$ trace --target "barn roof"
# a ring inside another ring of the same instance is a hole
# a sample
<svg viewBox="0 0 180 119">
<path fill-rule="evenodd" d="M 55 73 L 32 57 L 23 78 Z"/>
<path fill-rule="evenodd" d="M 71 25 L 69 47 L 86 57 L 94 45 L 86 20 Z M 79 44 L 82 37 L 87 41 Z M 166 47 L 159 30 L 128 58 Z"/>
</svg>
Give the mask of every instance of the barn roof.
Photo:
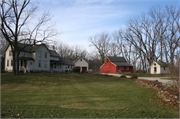
<svg viewBox="0 0 180 119">
<path fill-rule="evenodd" d="M 109 60 L 117 66 L 132 66 L 132 65 L 127 63 L 126 59 L 123 57 L 116 57 L 108 56 Z"/>
</svg>

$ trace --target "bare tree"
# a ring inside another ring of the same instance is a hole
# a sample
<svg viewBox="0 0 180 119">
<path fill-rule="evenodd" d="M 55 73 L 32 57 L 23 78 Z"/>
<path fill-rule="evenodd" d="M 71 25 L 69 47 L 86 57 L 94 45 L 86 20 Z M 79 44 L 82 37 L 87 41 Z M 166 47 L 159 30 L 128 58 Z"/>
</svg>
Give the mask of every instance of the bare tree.
<svg viewBox="0 0 180 119">
<path fill-rule="evenodd" d="M 141 60 L 143 65 L 143 70 L 147 60 L 149 66 L 150 66 L 152 62 L 157 60 L 158 58 L 163 59 L 163 52 L 166 51 L 165 54 L 170 54 L 169 56 L 171 60 L 171 63 L 173 63 L 173 59 L 174 53 L 176 50 L 178 46 L 179 38 L 179 16 L 179 12 L 177 8 L 173 6 L 166 6 L 163 10 L 161 6 L 155 6 L 150 9 L 147 13 L 144 13 L 137 17 L 132 18 L 127 21 L 127 26 L 126 30 L 119 30 L 119 34 L 120 38 L 125 40 L 127 41 L 135 47 L 141 56 Z"/>
<path fill-rule="evenodd" d="M 78 45 L 70 46 L 66 44 L 61 42 L 61 43 L 54 45 L 58 54 L 60 55 L 60 57 L 68 59 L 74 60 L 78 57 L 82 57 L 82 58 L 86 59 L 87 53 L 87 51 L 80 46 Z"/>
<path fill-rule="evenodd" d="M 105 59 L 105 58 L 108 54 L 110 50 L 110 40 L 111 40 L 110 36 L 108 32 L 103 32 L 101 33 L 94 35 L 96 36 L 91 36 L 89 39 L 90 44 L 91 42 L 91 46 L 94 46 L 97 50 L 101 59 L 101 64 L 104 63 Z"/>
<path fill-rule="evenodd" d="M 15 74 L 19 74 L 19 57 L 18 57 L 21 50 L 25 48 L 28 45 L 25 45 L 22 49 L 18 49 L 18 43 L 27 43 L 31 44 L 33 43 L 44 42 L 50 37 L 56 36 L 59 33 L 54 32 L 54 28 L 53 25 L 45 27 L 43 27 L 51 18 L 52 17 L 48 14 L 50 13 L 44 13 L 41 18 L 40 18 L 38 23 L 32 28 L 33 25 L 34 24 L 32 18 L 38 7 L 33 5 L 34 6 L 30 5 L 30 0 L 7 0 L 2 0 L 0 3 L 1 8 L 0 13 L 1 25 L 0 29 L 4 37 L 8 42 L 11 47 L 13 55 L 13 73 Z M 32 29 L 28 28 L 27 27 L 31 22 L 31 27 Z"/>
</svg>

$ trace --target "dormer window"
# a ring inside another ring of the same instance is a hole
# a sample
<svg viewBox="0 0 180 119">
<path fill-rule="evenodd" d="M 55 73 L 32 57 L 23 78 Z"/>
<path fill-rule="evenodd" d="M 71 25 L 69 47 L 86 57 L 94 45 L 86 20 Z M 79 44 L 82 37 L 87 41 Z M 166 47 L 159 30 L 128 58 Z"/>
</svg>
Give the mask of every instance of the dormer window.
<svg viewBox="0 0 180 119">
<path fill-rule="evenodd" d="M 41 57 L 41 52 L 39 52 L 39 57 Z"/>
<path fill-rule="evenodd" d="M 25 52 L 22 52 L 22 56 L 25 57 Z"/>
</svg>

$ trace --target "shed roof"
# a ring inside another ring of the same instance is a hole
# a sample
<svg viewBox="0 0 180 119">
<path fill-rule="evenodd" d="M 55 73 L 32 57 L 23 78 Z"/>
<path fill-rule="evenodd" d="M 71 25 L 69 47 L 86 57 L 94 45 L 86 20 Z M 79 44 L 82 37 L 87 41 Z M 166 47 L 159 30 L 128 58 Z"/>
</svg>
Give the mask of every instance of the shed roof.
<svg viewBox="0 0 180 119">
<path fill-rule="evenodd" d="M 162 67 L 167 67 L 168 66 L 165 62 L 161 61 L 157 61 L 158 64 Z"/>
</svg>

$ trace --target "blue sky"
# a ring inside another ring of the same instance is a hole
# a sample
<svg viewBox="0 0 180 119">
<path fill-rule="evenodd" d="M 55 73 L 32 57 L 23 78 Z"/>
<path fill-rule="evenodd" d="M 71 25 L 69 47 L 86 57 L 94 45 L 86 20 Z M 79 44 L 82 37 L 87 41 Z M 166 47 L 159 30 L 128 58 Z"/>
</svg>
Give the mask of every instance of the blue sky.
<svg viewBox="0 0 180 119">
<path fill-rule="evenodd" d="M 133 17 L 139 15 L 143 12 L 147 12 L 150 7 L 156 5 L 166 5 L 168 4 L 179 5 L 179 0 L 36 0 L 32 2 L 37 2 L 39 6 L 39 10 L 44 11 L 48 11 L 53 15 L 52 22 L 56 23 L 57 28 L 59 32 L 63 32 L 62 33 L 58 39 L 57 42 L 62 42 L 71 45 L 76 45 L 76 44 L 81 46 L 89 51 L 92 51 L 92 47 L 89 47 L 90 43 L 88 41 L 90 36 L 94 36 L 95 34 L 100 33 L 104 31 L 109 31 L 107 32 L 111 33 L 119 28 L 124 28 L 126 24 L 126 21 L 131 17 Z"/>
</svg>

